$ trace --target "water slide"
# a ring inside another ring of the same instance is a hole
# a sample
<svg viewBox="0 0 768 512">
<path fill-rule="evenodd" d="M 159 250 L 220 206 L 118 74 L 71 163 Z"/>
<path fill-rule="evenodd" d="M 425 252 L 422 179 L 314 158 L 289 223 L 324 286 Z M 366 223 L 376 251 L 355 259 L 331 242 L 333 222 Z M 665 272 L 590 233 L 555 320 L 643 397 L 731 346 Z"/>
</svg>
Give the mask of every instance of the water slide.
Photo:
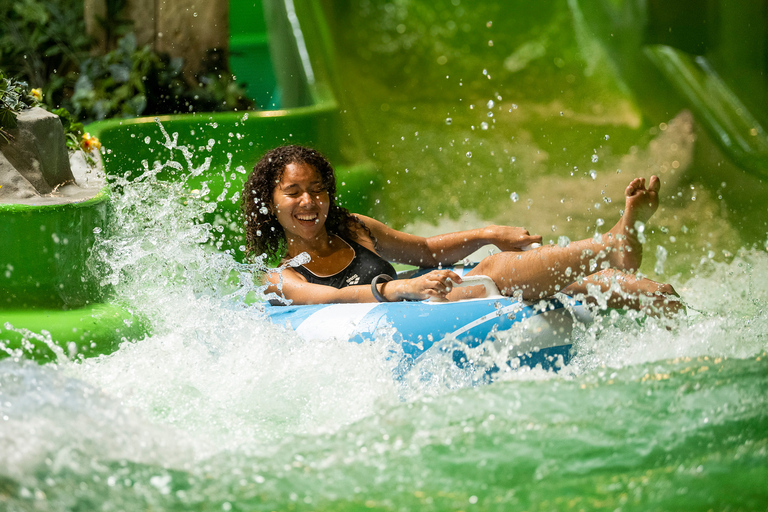
<svg viewBox="0 0 768 512">
<path fill-rule="evenodd" d="M 241 239 L 237 226 L 237 195 L 246 172 L 266 149 L 287 142 L 310 144 L 325 152 L 334 162 L 339 162 L 340 200 L 351 209 L 364 212 L 370 207 L 376 174 L 357 146 L 342 130 L 330 34 L 319 1 L 301 0 L 259 2 L 231 1 L 231 68 L 260 108 L 254 112 L 202 113 L 98 122 L 88 127 L 108 149 L 103 161 L 107 175 L 132 179 L 188 149 L 186 168 L 160 167 L 154 179 L 173 179 L 175 174 L 185 174 L 190 193 L 226 198 L 207 218 L 227 231 L 222 248 L 240 252 Z M 766 139 L 765 26 L 739 31 L 733 26 L 758 18 L 755 3 L 709 2 L 704 10 L 687 7 L 660 9 L 659 2 L 582 0 L 567 2 L 576 22 L 598 39 L 649 119 L 668 119 L 666 113 L 688 107 L 734 166 L 758 177 L 768 176 L 768 143 Z M 86 264 L 96 231 L 106 229 L 109 223 L 109 193 L 106 189 L 87 202 L 54 205 L 0 205 L 5 230 L 0 265 L 4 278 L 1 301 L 3 320 L 14 328 L 0 327 L 0 337 L 10 349 L 29 343 L 36 358 L 53 358 L 52 340 L 72 354 L 90 355 L 112 351 L 123 337 L 130 339 L 140 336 L 146 328 L 128 312 L 108 303 L 102 287 Z"/>
<path fill-rule="evenodd" d="M 599 0 L 572 1 L 585 13 L 585 22 L 611 55 L 612 61 L 635 93 L 642 108 L 653 117 L 658 106 L 690 109 L 697 121 L 735 166 L 762 179 L 768 178 L 768 134 L 765 128 L 768 122 L 768 30 L 768 6 L 765 2 L 720 0 L 709 2 L 686 0 L 672 4 L 655 0 L 643 1 L 604 2 Z"/>
</svg>

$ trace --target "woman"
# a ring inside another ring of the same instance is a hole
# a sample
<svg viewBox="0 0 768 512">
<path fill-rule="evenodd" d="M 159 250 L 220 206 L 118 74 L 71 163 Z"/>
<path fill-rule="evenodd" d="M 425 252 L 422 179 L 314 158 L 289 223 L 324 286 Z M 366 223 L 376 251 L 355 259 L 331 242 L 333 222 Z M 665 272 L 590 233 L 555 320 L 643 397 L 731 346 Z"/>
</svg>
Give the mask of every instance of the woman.
<svg viewBox="0 0 768 512">
<path fill-rule="evenodd" d="M 625 191 L 625 211 L 618 223 L 598 241 L 592 238 L 570 243 L 567 247 L 547 246 L 524 252 L 520 249 L 543 240 L 520 227 L 494 226 L 425 238 L 397 231 L 369 217 L 350 213 L 335 203 L 336 184 L 333 169 L 327 160 L 315 150 L 299 146 L 283 146 L 270 151 L 258 162 L 245 184 L 242 199 L 246 220 L 247 250 L 251 256 L 265 253 L 285 260 L 306 252 L 310 258 L 306 264 L 268 275 L 269 292 L 277 293 L 297 304 L 337 303 L 434 299 L 451 301 L 482 296 L 485 290 L 480 286 L 452 289 L 452 283 L 462 283 L 461 277 L 449 269 L 437 270 L 413 279 L 398 279 L 390 261 L 423 267 L 436 267 L 455 263 L 486 244 L 495 244 L 502 252 L 485 258 L 466 275 L 489 275 L 503 294 L 534 300 L 562 292 L 572 296 L 596 290 L 612 291 L 608 307 L 655 308 L 676 309 L 675 293 L 671 286 L 630 275 L 641 265 L 642 248 L 634 229 L 636 222 L 646 222 L 658 207 L 659 179 L 653 175 L 646 189 L 644 178 L 634 178 Z"/>
</svg>

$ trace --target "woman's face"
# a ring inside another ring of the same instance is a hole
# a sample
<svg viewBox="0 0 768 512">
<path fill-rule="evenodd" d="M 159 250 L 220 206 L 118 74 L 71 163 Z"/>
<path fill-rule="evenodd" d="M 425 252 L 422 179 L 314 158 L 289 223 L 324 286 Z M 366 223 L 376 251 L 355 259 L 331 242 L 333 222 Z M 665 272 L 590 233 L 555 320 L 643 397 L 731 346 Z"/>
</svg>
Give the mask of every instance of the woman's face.
<svg viewBox="0 0 768 512">
<path fill-rule="evenodd" d="M 325 224 L 329 211 L 330 199 L 321 177 L 315 168 L 305 163 L 291 163 L 286 166 L 281 178 L 273 193 L 273 212 L 289 240 L 298 238 L 308 241 L 312 241 L 325 232 Z"/>
</svg>

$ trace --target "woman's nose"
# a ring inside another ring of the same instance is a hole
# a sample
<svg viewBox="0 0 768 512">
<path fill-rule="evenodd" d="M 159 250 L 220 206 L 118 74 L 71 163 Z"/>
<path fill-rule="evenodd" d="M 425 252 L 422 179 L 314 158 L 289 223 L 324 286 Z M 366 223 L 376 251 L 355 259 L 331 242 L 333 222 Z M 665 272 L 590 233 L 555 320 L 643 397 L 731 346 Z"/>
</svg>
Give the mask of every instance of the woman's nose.
<svg viewBox="0 0 768 512">
<path fill-rule="evenodd" d="M 300 204 L 303 205 L 309 204 L 313 202 L 313 198 L 311 194 L 308 192 L 304 192 L 300 197 Z"/>
</svg>

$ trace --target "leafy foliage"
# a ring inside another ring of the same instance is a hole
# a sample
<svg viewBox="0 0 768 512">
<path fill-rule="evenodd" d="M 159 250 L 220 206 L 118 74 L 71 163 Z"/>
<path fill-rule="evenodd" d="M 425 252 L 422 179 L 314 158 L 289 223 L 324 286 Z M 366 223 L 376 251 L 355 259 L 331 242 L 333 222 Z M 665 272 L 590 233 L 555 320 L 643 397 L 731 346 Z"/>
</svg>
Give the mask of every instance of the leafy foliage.
<svg viewBox="0 0 768 512">
<path fill-rule="evenodd" d="M 11 136 L 7 131 L 17 127 L 16 117 L 20 111 L 37 105 L 37 101 L 30 93 L 27 83 L 10 78 L 6 78 L 0 70 L 0 137 L 8 142 Z"/>
<path fill-rule="evenodd" d="M 82 123 L 76 121 L 70 112 L 64 108 L 60 108 L 51 111 L 59 117 L 63 127 L 67 146 L 70 151 L 74 151 L 80 148 L 82 135 L 86 132 Z"/>
<path fill-rule="evenodd" d="M 86 34 L 82 0 L 0 0 L 0 66 L 8 75 L 42 89 L 45 106 L 50 110 L 64 108 L 73 113 L 72 122 L 87 122 L 106 118 L 202 111 L 217 111 L 252 108 L 253 104 L 242 87 L 235 83 L 228 69 L 227 56 L 220 51 L 212 50 L 206 61 L 209 67 L 193 78 L 183 76 L 183 60 L 158 53 L 148 46 L 139 47 L 130 29 L 130 22 L 120 16 L 126 4 L 125 0 L 107 0 L 107 11 L 104 18 L 98 20 L 105 30 L 108 52 L 92 55 L 96 42 Z"/>
<path fill-rule="evenodd" d="M 186 112 L 195 110 L 215 111 L 250 108 L 252 103 L 227 72 L 219 74 L 215 69 L 199 75 L 197 84 L 190 86 L 182 75 L 183 59 L 157 54 L 148 46 L 138 47 L 134 35 L 130 33 L 118 40 L 117 47 L 107 54 L 89 58 L 83 63 L 72 100 L 74 111 L 78 117 L 87 121 L 104 119 L 110 117 L 128 117 L 146 114 L 166 114 Z"/>
<path fill-rule="evenodd" d="M 72 92 L 81 63 L 87 58 L 93 42 L 86 32 L 83 14 L 83 0 L 0 0 L 0 65 L 7 75 L 27 82 L 33 87 L 42 87 L 46 103 L 51 107 L 61 104 Z"/>
</svg>

